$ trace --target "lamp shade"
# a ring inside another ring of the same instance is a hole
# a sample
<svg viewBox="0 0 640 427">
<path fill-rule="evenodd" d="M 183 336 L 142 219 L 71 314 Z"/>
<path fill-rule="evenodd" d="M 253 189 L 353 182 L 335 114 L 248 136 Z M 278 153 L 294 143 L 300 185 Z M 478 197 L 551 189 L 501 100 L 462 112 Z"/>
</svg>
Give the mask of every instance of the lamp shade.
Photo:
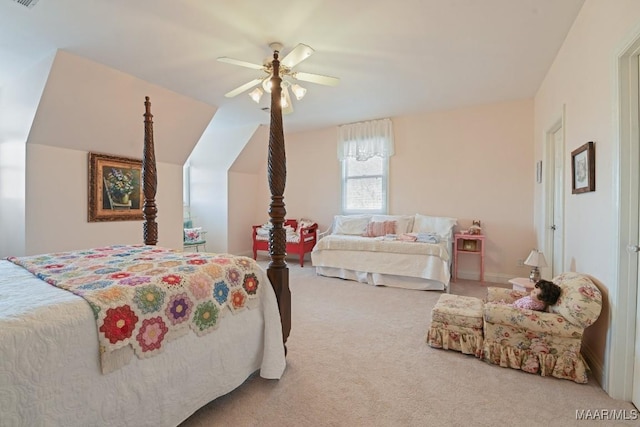
<svg viewBox="0 0 640 427">
<path fill-rule="evenodd" d="M 528 266 L 539 267 L 546 267 L 547 265 L 546 260 L 543 253 L 537 250 L 537 249 L 533 249 L 525 261 L 524 264 Z"/>
<path fill-rule="evenodd" d="M 304 96 L 305 95 L 307 90 L 301 86 L 297 84 L 293 84 L 291 88 L 297 100 L 301 100 Z"/>
<path fill-rule="evenodd" d="M 260 88 L 256 88 L 248 94 L 256 103 L 260 103 L 259 102 L 263 94 L 263 92 Z"/>
</svg>

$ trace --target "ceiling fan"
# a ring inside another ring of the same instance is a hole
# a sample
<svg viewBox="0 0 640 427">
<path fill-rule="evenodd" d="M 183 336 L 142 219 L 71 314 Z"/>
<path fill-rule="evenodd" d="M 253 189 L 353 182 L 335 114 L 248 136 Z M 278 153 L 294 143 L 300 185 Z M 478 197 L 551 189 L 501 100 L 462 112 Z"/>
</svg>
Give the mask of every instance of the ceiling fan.
<svg viewBox="0 0 640 427">
<path fill-rule="evenodd" d="M 299 101 L 306 94 L 306 89 L 296 83 L 292 83 L 283 77 L 288 77 L 294 81 L 296 80 L 331 86 L 336 86 L 339 82 L 339 78 L 316 74 L 294 71 L 293 68 L 314 53 L 314 49 L 307 45 L 303 44 L 298 44 L 295 48 L 288 53 L 285 57 L 280 60 L 279 74 L 282 79 L 282 111 L 284 114 L 291 113 L 293 110 L 290 98 L 289 87 Z M 218 57 L 218 61 L 261 71 L 265 74 L 246 83 L 226 93 L 225 97 L 230 98 L 234 97 L 256 86 L 261 84 L 263 89 L 256 88 L 249 94 L 253 100 L 257 103 L 264 92 L 270 93 L 271 79 L 273 67 L 271 58 L 267 59 L 263 65 L 256 64 L 244 61 L 226 57 Z M 269 46 L 275 53 L 279 53 L 284 46 L 280 43 L 272 43 Z"/>
</svg>

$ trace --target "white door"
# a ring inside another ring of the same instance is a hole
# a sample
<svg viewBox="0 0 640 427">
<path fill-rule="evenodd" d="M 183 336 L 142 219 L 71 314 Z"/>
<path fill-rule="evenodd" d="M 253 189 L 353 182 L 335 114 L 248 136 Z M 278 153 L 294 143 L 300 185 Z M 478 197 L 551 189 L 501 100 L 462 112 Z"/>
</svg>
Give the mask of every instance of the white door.
<svg viewBox="0 0 640 427">
<path fill-rule="evenodd" d="M 553 180 L 554 185 L 553 208 L 553 223 L 551 227 L 553 236 L 552 241 L 552 253 L 550 257 L 551 261 L 551 278 L 555 277 L 564 271 L 563 251 L 564 221 L 563 207 L 564 191 L 564 147 L 563 128 L 562 125 L 553 133 L 552 138 L 554 151 Z"/>
<path fill-rule="evenodd" d="M 543 276 L 550 279 L 563 272 L 564 242 L 564 130 L 563 126 L 564 112 L 563 117 L 546 132 L 545 157 L 546 162 L 544 192 L 545 207 L 545 236 L 544 253 L 548 266 L 547 273 Z"/>
<path fill-rule="evenodd" d="M 640 292 L 637 292 L 636 299 L 636 316 L 634 364 L 633 386 L 632 397 L 632 401 L 636 408 L 640 408 Z M 636 128 L 632 134 L 636 135 L 636 140 L 632 142 L 635 145 L 640 145 L 640 141 L 637 140 L 637 136 L 640 135 L 640 131 L 638 128 L 638 124 L 640 121 L 640 117 L 635 120 L 631 120 Z M 634 99 L 638 101 L 638 111 L 640 111 L 640 93 L 636 96 L 631 96 L 630 99 Z M 640 269 L 639 267 L 636 283 L 636 290 L 640 281 Z M 640 87 L 640 72 L 635 77 L 639 83 L 638 87 Z M 639 65 L 636 71 L 640 70 L 640 56 L 638 56 Z M 640 221 L 640 216 L 639 218 L 636 213 L 636 222 Z M 640 240 L 640 236 L 635 244 L 637 245 Z M 636 188 L 640 188 L 640 182 L 639 183 Z M 634 150 L 637 154 L 640 150 Z M 640 180 L 640 175 L 636 175 L 639 176 L 638 180 Z M 636 160 L 640 161 L 640 158 Z"/>
</svg>

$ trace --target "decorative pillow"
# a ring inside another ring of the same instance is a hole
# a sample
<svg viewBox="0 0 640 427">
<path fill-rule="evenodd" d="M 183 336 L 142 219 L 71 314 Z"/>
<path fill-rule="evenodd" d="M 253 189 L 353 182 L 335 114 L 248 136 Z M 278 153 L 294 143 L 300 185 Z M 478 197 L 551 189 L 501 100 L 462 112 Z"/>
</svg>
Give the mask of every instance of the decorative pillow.
<svg viewBox="0 0 640 427">
<path fill-rule="evenodd" d="M 196 228 L 185 228 L 184 231 L 184 242 L 187 243 L 194 243 L 202 241 L 202 230 L 201 226 Z"/>
<path fill-rule="evenodd" d="M 334 225 L 333 234 L 361 235 L 365 232 L 367 225 L 371 219 L 371 215 L 336 215 L 334 218 Z"/>
<path fill-rule="evenodd" d="M 399 234 L 408 233 L 412 232 L 413 225 L 414 221 L 414 215 L 374 215 L 371 220 L 374 221 L 396 221 L 396 233 Z"/>
<path fill-rule="evenodd" d="M 367 224 L 365 232 L 363 235 L 365 237 L 375 237 L 384 236 L 388 234 L 396 234 L 396 221 L 372 221 Z"/>
<path fill-rule="evenodd" d="M 298 226 L 297 231 L 299 231 L 303 228 L 305 228 L 311 226 L 316 223 L 313 220 L 309 219 L 301 218 L 298 222 Z"/>
<path fill-rule="evenodd" d="M 412 233 L 429 232 L 433 232 L 445 239 L 449 238 L 453 228 L 457 223 L 457 219 L 445 217 L 437 217 L 415 214 Z"/>
<path fill-rule="evenodd" d="M 297 232 L 295 228 L 290 225 L 284 225 L 283 227 L 285 231 L 286 235 L 293 235 L 297 234 Z"/>
</svg>

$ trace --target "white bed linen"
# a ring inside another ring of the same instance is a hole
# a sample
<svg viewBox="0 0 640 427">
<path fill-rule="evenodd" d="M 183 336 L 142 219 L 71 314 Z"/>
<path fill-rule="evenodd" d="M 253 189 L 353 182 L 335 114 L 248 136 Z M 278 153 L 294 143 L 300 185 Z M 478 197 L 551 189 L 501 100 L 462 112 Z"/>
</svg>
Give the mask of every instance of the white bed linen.
<svg viewBox="0 0 640 427">
<path fill-rule="evenodd" d="M 325 239 L 330 239 L 335 236 L 331 235 L 322 239 L 311 253 L 312 265 L 316 268 L 316 272 L 322 275 L 360 281 L 374 285 L 382 285 L 400 287 L 411 289 L 438 290 L 447 290 L 450 279 L 448 241 L 444 241 L 438 245 L 442 251 L 443 257 L 421 253 L 399 253 L 379 251 L 372 252 L 361 250 L 320 249 L 320 242 Z M 405 245 L 436 245 L 413 242 Z M 372 240 L 372 244 L 379 246 L 382 242 Z M 402 276 L 419 280 L 401 280 Z M 419 279 L 426 279 L 421 287 Z"/>
<path fill-rule="evenodd" d="M 218 330 L 200 338 L 192 333 L 168 343 L 165 352 L 148 359 L 133 358 L 130 364 L 107 375 L 102 375 L 98 354 L 96 323 L 89 305 L 80 297 L 39 280 L 26 270 L 5 260 L 0 260 L 0 426 L 176 426 L 205 404 L 239 386 L 258 369 L 262 378 L 279 379 L 285 370 L 285 362 L 280 319 L 275 294 L 270 286 L 260 286 L 262 305 L 236 314 L 227 313 Z M 264 270 L 261 282 L 269 283 Z"/>
<path fill-rule="evenodd" d="M 431 255 L 438 257 L 446 261 L 449 261 L 449 252 L 447 249 L 446 242 L 442 244 L 419 242 L 414 241 L 388 240 L 383 237 L 368 237 L 348 235 L 333 235 L 333 234 L 320 239 L 314 249 L 315 251 L 328 250 L 357 251 L 362 252 L 379 252 L 400 254 Z"/>
</svg>

